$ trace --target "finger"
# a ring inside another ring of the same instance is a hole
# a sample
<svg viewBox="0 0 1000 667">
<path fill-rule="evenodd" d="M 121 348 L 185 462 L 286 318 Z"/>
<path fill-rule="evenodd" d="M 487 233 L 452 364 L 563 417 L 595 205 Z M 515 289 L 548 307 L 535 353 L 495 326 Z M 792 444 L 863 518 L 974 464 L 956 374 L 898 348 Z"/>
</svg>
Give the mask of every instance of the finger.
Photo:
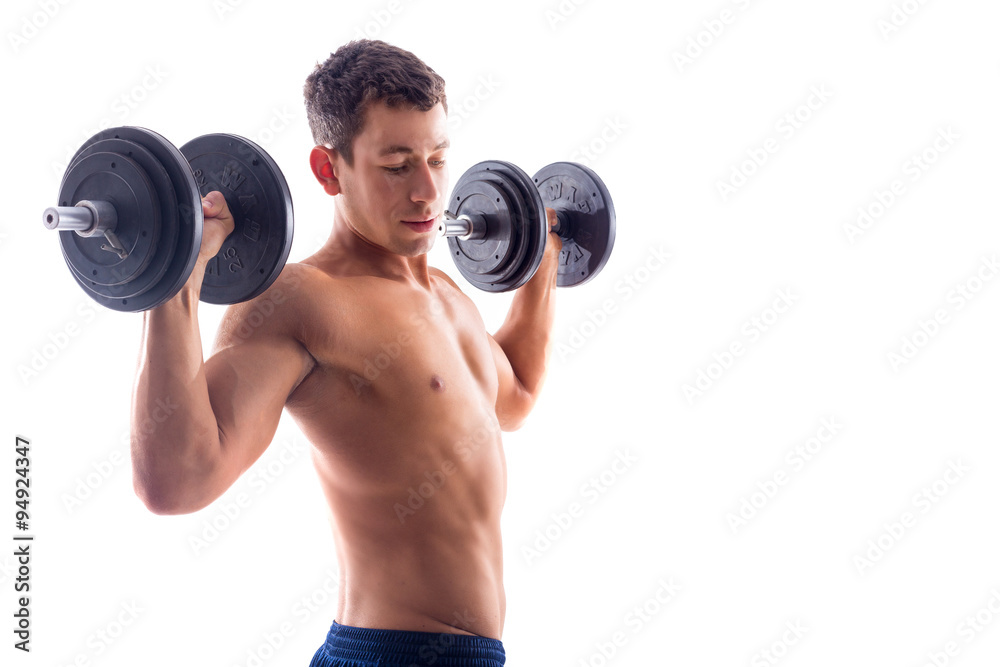
<svg viewBox="0 0 1000 667">
<path fill-rule="evenodd" d="M 548 231 L 551 232 L 552 228 L 557 224 L 558 220 L 556 211 L 554 209 L 546 207 L 547 220 L 548 224 Z"/>
<path fill-rule="evenodd" d="M 212 191 L 202 198 L 203 211 L 206 217 L 214 217 L 220 215 L 225 208 L 226 202 L 224 197 L 221 192 L 216 191 Z"/>
</svg>

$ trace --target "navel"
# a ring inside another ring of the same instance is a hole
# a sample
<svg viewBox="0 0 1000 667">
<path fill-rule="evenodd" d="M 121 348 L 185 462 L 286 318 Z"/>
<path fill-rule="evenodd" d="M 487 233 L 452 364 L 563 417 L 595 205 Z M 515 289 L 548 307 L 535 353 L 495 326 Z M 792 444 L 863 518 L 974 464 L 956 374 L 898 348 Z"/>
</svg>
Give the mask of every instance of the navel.
<svg viewBox="0 0 1000 667">
<path fill-rule="evenodd" d="M 433 390 L 441 392 L 445 391 L 445 386 L 442 378 L 436 374 L 432 376 L 430 382 L 430 386 Z"/>
</svg>

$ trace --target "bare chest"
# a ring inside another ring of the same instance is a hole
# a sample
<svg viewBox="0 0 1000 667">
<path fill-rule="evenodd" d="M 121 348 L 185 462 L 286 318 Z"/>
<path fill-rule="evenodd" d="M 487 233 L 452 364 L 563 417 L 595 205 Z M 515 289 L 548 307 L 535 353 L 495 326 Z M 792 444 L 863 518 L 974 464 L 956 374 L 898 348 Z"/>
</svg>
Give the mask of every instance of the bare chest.
<svg viewBox="0 0 1000 667">
<path fill-rule="evenodd" d="M 466 401 L 478 396 L 491 405 L 495 401 L 497 385 L 496 369 L 484 324 L 477 310 L 469 299 L 448 285 L 429 293 L 402 288 L 384 282 L 365 285 L 318 300 L 314 313 L 306 324 L 304 343 L 319 367 L 313 374 L 319 391 L 336 394 L 341 405 L 374 406 L 392 404 L 396 412 L 406 412 L 406 407 L 438 409 L 452 401 Z"/>
</svg>

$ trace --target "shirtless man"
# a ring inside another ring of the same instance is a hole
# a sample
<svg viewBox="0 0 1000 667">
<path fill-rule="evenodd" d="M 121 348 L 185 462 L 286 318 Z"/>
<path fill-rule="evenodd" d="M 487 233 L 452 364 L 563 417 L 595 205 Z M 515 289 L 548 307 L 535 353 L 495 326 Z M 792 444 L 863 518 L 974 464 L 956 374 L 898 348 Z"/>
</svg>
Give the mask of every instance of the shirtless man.
<svg viewBox="0 0 1000 667">
<path fill-rule="evenodd" d="M 316 145 L 309 156 L 313 174 L 334 203 L 333 231 L 320 251 L 300 263 L 288 264 L 267 293 L 227 309 L 210 359 L 204 361 L 196 309 L 205 268 L 234 226 L 223 195 L 215 191 L 204 198 L 204 238 L 197 266 L 179 295 L 145 314 L 142 349 L 133 403 L 133 425 L 145 424 L 165 396 L 180 407 L 150 435 L 133 428 L 132 456 L 135 493 L 154 514 L 183 514 L 203 509 L 226 491 L 269 446 L 285 407 L 312 444 L 312 459 L 329 506 L 340 572 L 337 612 L 326 641 L 313 658 L 312 666 L 433 664 L 497 667 L 505 662 L 501 638 L 505 616 L 500 519 L 506 493 L 506 469 L 500 431 L 518 429 L 538 398 L 551 349 L 559 237 L 550 232 L 540 270 L 515 295 L 504 325 L 491 337 L 473 302 L 442 272 L 426 263 L 448 195 L 447 110 L 443 79 L 411 53 L 367 39 L 343 46 L 309 76 L 305 87 L 307 112 Z M 422 505 L 411 493 L 423 484 Z"/>
</svg>

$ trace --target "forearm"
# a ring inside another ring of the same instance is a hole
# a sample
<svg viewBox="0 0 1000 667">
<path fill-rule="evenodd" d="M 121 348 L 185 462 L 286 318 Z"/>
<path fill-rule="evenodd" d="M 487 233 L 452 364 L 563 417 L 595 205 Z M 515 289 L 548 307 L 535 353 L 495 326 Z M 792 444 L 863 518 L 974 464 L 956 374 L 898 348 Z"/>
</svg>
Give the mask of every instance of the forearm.
<svg viewBox="0 0 1000 667">
<path fill-rule="evenodd" d="M 555 314 L 556 273 L 554 263 L 545 262 L 531 279 L 516 292 L 506 319 L 494 337 L 506 355 L 519 382 L 532 397 L 537 396 L 543 383 L 553 343 L 552 336 Z"/>
<path fill-rule="evenodd" d="M 142 346 L 132 408 L 131 439 L 134 485 L 137 493 L 147 506 L 157 512 L 191 511 L 193 506 L 204 504 L 201 493 L 212 486 L 207 484 L 220 450 L 219 429 L 210 401 L 197 314 L 198 292 L 191 284 L 201 284 L 197 276 L 193 276 L 180 293 L 163 305 L 145 313 Z"/>
</svg>

